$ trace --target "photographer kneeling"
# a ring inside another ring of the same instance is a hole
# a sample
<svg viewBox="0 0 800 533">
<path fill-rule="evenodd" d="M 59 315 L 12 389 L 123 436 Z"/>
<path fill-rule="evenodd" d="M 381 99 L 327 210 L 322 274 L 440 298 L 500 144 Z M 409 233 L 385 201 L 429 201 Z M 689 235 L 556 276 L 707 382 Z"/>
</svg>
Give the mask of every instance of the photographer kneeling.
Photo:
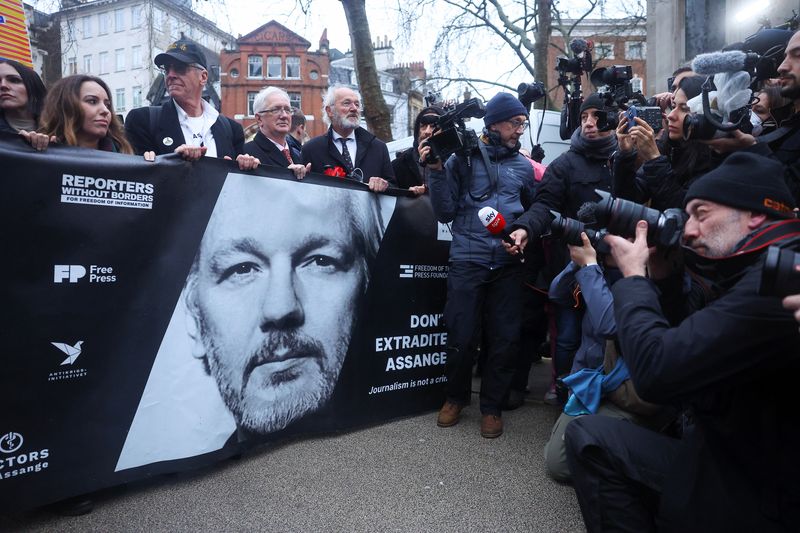
<svg viewBox="0 0 800 533">
<path fill-rule="evenodd" d="M 565 436 L 568 460 L 587 530 L 739 531 L 793 529 L 800 520 L 800 463 L 796 456 L 800 438 L 800 421 L 796 414 L 796 385 L 800 362 L 800 335 L 790 312 L 782 308 L 780 299 L 757 295 L 766 248 L 773 243 L 800 250 L 800 222 L 793 217 L 794 201 L 783 179 L 782 165 L 772 160 L 750 153 L 736 153 L 691 185 L 686 195 L 687 221 L 682 238 L 689 250 L 686 261 L 700 264 L 715 284 L 702 287 L 705 301 L 682 295 L 680 290 L 666 290 L 667 280 L 652 281 L 645 277 L 649 264 L 651 275 L 664 270 L 646 244 L 647 224 L 639 222 L 634 243 L 615 236 L 605 237 L 624 277 L 612 287 L 619 342 L 638 392 L 645 401 L 680 404 L 688 407 L 690 420 L 681 439 L 673 439 L 622 421 L 594 416 L 581 417 L 568 425 Z M 664 313 L 680 308 L 687 314 L 672 327 Z M 670 306 L 668 298 L 680 298 Z"/>
<path fill-rule="evenodd" d="M 443 167 L 441 160 L 429 161 L 431 148 L 427 140 L 419 145 L 420 160 L 428 160 L 430 197 L 437 219 L 443 223 L 453 222 L 447 294 L 444 316 L 448 334 L 446 400 L 438 415 L 437 425 L 447 428 L 458 423 L 461 411 L 470 401 L 472 365 L 481 325 L 485 324 L 489 350 L 481 381 L 480 402 L 481 419 L 480 433 L 485 439 L 502 435 L 501 405 L 511 385 L 519 352 L 524 269 L 519 259 L 504 252 L 500 238 L 489 233 L 478 217 L 479 209 L 488 206 L 494 208 L 510 223 L 517 219 L 530 204 L 533 196 L 534 179 L 532 166 L 519 152 L 519 139 L 528 125 L 528 111 L 518 100 L 508 93 L 498 93 L 487 103 L 484 121 L 486 128 L 477 142 L 478 147 L 470 153 L 452 155 Z"/>
</svg>

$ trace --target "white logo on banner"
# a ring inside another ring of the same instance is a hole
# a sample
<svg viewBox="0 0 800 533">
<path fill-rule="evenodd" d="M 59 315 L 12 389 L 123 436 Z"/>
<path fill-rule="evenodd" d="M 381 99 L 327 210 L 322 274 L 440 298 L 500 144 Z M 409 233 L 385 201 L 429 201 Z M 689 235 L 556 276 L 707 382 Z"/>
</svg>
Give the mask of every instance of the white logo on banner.
<svg viewBox="0 0 800 533">
<path fill-rule="evenodd" d="M 400 271 L 399 278 L 406 278 L 426 279 L 436 278 L 447 278 L 448 272 L 448 265 L 409 265 L 400 265 Z"/>
<path fill-rule="evenodd" d="M 84 368 L 75 368 L 73 365 L 81 354 L 83 349 L 82 345 L 84 341 L 80 340 L 73 345 L 63 342 L 51 342 L 50 344 L 68 356 L 61 362 L 59 366 L 67 366 L 67 369 L 50 372 L 48 376 L 48 381 L 58 381 L 83 377 L 87 375 L 87 370 Z"/>
<path fill-rule="evenodd" d="M 54 265 L 54 272 L 53 279 L 54 283 L 64 283 L 67 279 L 69 283 L 78 283 L 78 281 L 86 276 L 88 270 L 82 265 Z M 117 282 L 113 267 L 109 266 L 95 265 L 90 265 L 88 271 L 89 275 L 88 279 L 89 283 L 113 283 Z"/>
<path fill-rule="evenodd" d="M 0 437 L 0 451 L 7 453 L 12 453 L 18 450 L 22 445 L 24 440 L 21 434 L 14 432 L 9 432 Z"/>
<path fill-rule="evenodd" d="M 66 174 L 62 174 L 61 203 L 86 204 L 128 208 L 152 209 L 154 197 L 154 185 L 146 183 Z"/>
</svg>

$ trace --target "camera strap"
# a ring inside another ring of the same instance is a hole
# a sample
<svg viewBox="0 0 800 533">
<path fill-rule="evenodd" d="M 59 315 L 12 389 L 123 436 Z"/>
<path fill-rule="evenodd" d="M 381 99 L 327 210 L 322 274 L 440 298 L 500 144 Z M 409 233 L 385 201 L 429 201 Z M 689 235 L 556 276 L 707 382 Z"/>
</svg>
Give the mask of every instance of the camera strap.
<svg viewBox="0 0 800 533">
<path fill-rule="evenodd" d="M 479 197 L 475 197 L 472 193 L 472 186 L 468 187 L 469 194 L 473 201 L 482 202 L 488 199 L 493 193 L 496 190 L 499 179 L 499 167 L 497 170 L 497 174 L 493 179 L 492 172 L 492 166 L 485 145 L 482 141 L 478 141 L 478 147 L 482 157 L 483 162 L 486 168 L 490 186 L 488 192 Z M 474 178 L 474 167 L 473 165 L 471 178 Z"/>
</svg>

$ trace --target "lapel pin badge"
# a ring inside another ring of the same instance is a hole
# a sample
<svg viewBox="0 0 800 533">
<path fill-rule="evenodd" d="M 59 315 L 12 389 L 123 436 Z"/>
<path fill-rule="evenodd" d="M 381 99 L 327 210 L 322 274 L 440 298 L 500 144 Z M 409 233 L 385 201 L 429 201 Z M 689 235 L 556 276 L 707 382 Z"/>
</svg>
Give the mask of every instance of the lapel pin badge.
<svg viewBox="0 0 800 533">
<path fill-rule="evenodd" d="M 166 146 L 171 146 L 173 143 L 173 139 L 170 137 L 165 137 L 162 141 L 162 143 Z"/>
</svg>

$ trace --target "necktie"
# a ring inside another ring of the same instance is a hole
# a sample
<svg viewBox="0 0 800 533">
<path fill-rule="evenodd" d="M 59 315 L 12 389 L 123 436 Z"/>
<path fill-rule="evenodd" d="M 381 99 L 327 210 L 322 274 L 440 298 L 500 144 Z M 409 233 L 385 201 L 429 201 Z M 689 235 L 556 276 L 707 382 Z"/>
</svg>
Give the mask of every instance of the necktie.
<svg viewBox="0 0 800 533">
<path fill-rule="evenodd" d="M 282 151 L 287 160 L 290 165 L 293 164 L 293 160 L 291 156 L 290 151 L 288 148 L 284 148 L 283 151 Z"/>
<path fill-rule="evenodd" d="M 342 145 L 342 155 L 345 161 L 346 170 L 348 174 L 352 174 L 354 167 L 351 157 L 350 153 L 347 146 L 347 138 L 338 138 Z"/>
</svg>

